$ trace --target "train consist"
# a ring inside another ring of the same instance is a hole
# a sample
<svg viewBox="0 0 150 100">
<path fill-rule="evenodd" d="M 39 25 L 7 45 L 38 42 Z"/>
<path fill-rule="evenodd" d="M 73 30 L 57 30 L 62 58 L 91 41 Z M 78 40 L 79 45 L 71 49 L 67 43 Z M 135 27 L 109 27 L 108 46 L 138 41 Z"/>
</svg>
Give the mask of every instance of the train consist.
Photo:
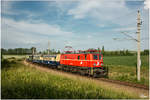
<svg viewBox="0 0 150 100">
<path fill-rule="evenodd" d="M 108 68 L 103 66 L 103 56 L 100 51 L 96 50 L 87 50 L 77 53 L 70 53 L 72 52 L 67 53 L 67 52 L 63 54 L 51 55 L 35 55 L 29 56 L 28 61 L 35 63 L 47 65 L 49 67 L 58 69 L 67 71 L 76 73 L 80 73 L 82 75 L 88 75 L 94 77 L 107 77 L 108 75 Z"/>
</svg>

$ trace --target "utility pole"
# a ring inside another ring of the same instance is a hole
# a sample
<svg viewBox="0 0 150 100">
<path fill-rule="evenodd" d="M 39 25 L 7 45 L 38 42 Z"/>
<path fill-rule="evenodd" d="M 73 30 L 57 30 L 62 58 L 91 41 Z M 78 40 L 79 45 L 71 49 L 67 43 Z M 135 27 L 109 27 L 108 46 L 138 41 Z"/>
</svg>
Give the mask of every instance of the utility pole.
<svg viewBox="0 0 150 100">
<path fill-rule="evenodd" d="M 48 41 L 48 56 L 50 53 L 50 41 Z"/>
<path fill-rule="evenodd" d="M 133 40 L 137 42 L 137 79 L 139 82 L 141 78 L 140 77 L 140 68 L 141 64 L 140 53 L 140 44 L 141 40 L 140 37 L 140 33 L 142 22 L 140 18 L 140 12 L 138 9 L 137 20 L 137 33 L 136 31 L 137 35 L 137 38 L 135 38 L 125 33 L 128 33 L 126 32 L 121 32 L 129 38 L 128 40 L 131 39 L 129 40 Z M 118 40 L 120 38 L 114 38 L 114 40 Z M 125 40 L 127 40 L 126 38 Z"/>
<path fill-rule="evenodd" d="M 140 26 L 141 28 L 140 24 L 141 25 L 140 12 L 138 9 L 137 20 L 137 78 L 139 82 L 140 80 L 140 68 L 141 64 L 140 53 L 140 29 L 141 31 Z"/>
</svg>

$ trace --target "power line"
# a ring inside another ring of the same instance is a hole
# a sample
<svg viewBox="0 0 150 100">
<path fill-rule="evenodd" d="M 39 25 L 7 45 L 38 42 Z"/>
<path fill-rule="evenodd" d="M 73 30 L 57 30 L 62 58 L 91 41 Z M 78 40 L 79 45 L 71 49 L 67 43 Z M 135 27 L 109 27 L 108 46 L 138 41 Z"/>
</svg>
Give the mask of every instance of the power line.
<svg viewBox="0 0 150 100">
<path fill-rule="evenodd" d="M 110 25 L 114 24 L 113 25 L 117 23 L 118 22 L 119 23 L 120 19 L 124 20 L 123 19 L 128 17 L 128 18 L 134 15 L 135 17 L 136 15 L 136 13 L 133 13 L 138 9 L 134 9 L 136 10 L 133 10 L 130 12 L 123 15 L 110 20 L 108 21 L 112 23 L 113 24 L 108 24 Z M 134 23 L 135 22 L 124 25 L 116 26 L 118 27 L 122 27 L 134 24 Z M 141 9 L 143 7 L 138 8 Z M 116 21 L 113 21 L 114 20 Z M 135 23 L 136 25 L 136 22 Z"/>
<path fill-rule="evenodd" d="M 131 36 L 127 34 L 125 33 L 127 32 L 121 32 L 132 40 L 136 40 L 134 41 L 140 42 L 138 40 Z"/>
</svg>

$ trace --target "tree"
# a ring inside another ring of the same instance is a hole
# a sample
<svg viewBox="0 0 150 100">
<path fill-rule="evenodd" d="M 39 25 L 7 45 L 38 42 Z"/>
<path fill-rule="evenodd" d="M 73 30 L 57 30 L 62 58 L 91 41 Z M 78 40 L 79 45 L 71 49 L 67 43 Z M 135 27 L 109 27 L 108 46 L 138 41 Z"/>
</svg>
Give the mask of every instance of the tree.
<svg viewBox="0 0 150 100">
<path fill-rule="evenodd" d="M 102 47 L 102 54 L 104 55 L 105 54 L 104 47 L 103 45 Z"/>
<path fill-rule="evenodd" d="M 3 48 L 1 48 L 1 54 L 7 54 L 7 50 Z"/>
<path fill-rule="evenodd" d="M 1 53 L 5 54 L 3 55 L 8 54 L 14 54 L 21 55 L 28 54 L 32 54 L 32 50 L 27 48 L 17 48 L 11 49 L 11 48 L 7 50 L 8 49 L 1 48 Z"/>
<path fill-rule="evenodd" d="M 127 49 L 125 54 L 128 56 L 129 55 L 129 51 Z"/>
<path fill-rule="evenodd" d="M 60 50 L 59 49 L 57 53 L 60 54 Z"/>
<path fill-rule="evenodd" d="M 149 55 L 149 50 L 147 49 L 144 50 L 144 55 Z"/>
<path fill-rule="evenodd" d="M 41 50 L 40 52 L 39 50 L 39 54 L 42 54 Z"/>
<path fill-rule="evenodd" d="M 8 49 L 8 54 L 14 54 L 14 50 L 12 49 Z"/>
<path fill-rule="evenodd" d="M 114 55 L 117 56 L 118 55 L 118 51 L 114 51 Z"/>
</svg>

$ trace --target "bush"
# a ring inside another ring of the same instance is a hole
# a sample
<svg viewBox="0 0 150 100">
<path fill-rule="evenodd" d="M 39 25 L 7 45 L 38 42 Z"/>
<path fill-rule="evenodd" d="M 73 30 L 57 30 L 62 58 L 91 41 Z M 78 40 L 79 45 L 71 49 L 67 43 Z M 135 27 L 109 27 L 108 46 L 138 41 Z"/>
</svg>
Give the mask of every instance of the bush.
<svg viewBox="0 0 150 100">
<path fill-rule="evenodd" d="M 17 59 L 17 61 L 23 61 L 25 59 L 23 58 L 19 58 L 21 59 Z"/>
<path fill-rule="evenodd" d="M 10 67 L 10 63 L 7 59 L 3 59 L 3 61 L 1 62 L 1 66 L 2 70 L 4 68 L 9 68 Z"/>
<path fill-rule="evenodd" d="M 16 60 L 12 60 L 4 59 L 1 61 L 1 66 L 2 70 L 4 68 L 9 68 L 13 66 L 13 64 L 16 64 L 17 63 Z"/>
<path fill-rule="evenodd" d="M 14 57 L 10 57 L 12 58 L 7 58 L 10 59 L 17 59 Z"/>
</svg>

